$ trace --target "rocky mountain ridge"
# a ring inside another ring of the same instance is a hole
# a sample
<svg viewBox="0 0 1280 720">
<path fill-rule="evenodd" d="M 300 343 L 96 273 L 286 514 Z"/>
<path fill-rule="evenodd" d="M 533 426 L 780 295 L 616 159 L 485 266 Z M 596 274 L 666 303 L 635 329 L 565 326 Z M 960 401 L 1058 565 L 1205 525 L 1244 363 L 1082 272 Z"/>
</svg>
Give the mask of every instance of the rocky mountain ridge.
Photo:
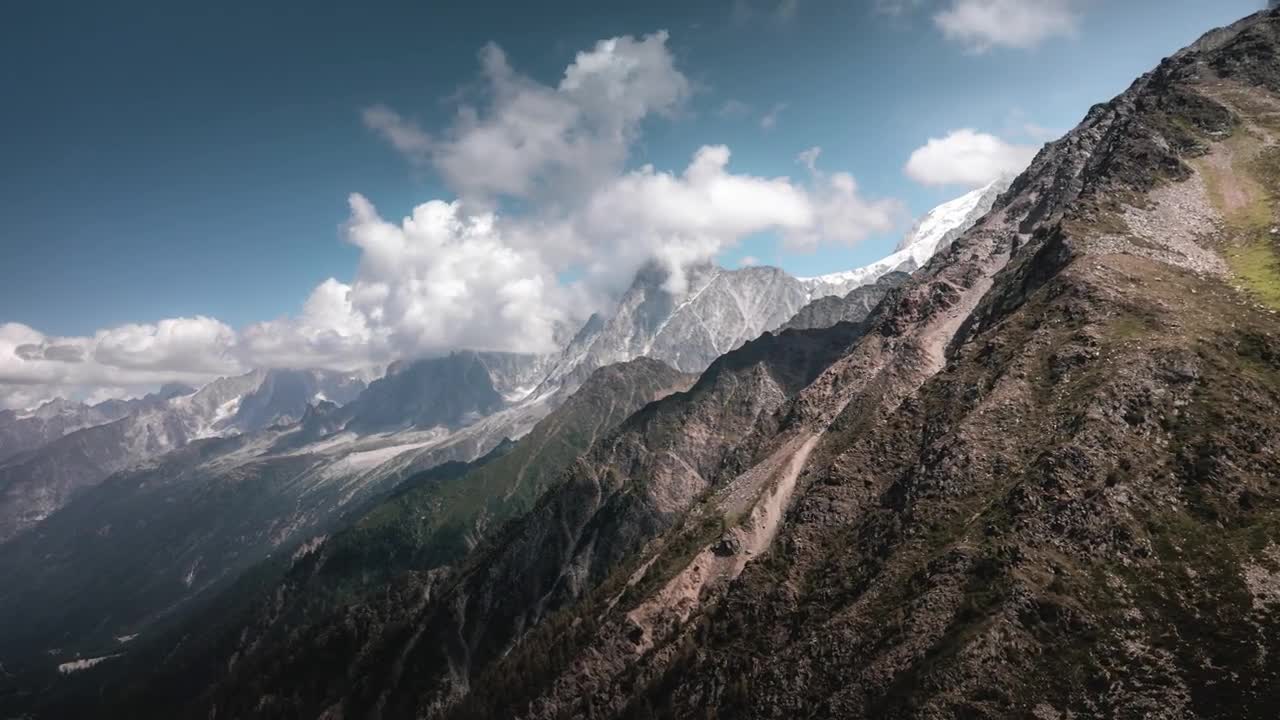
<svg viewBox="0 0 1280 720">
<path fill-rule="evenodd" d="M 173 384 L 163 387 L 155 393 L 131 400 L 108 400 L 92 405 L 56 398 L 28 412 L 9 410 L 0 411 L 0 461 L 21 453 L 35 449 L 74 431 L 118 420 L 139 408 L 157 404 L 179 396 L 194 393 L 194 388 Z"/>
<path fill-rule="evenodd" d="M 596 441 L 536 505 L 449 572 L 435 574 L 305 637 L 288 638 L 179 703 L 189 716 L 449 718 L 848 717 L 1266 717 L 1280 700 L 1280 678 L 1269 658 L 1280 652 L 1278 421 L 1280 417 L 1280 250 L 1271 231 L 1280 211 L 1280 11 L 1267 11 L 1214 34 L 1167 60 L 1043 151 L 975 226 L 884 299 L 864 322 L 764 335 L 717 359 L 690 390 L 648 406 Z"/>
<path fill-rule="evenodd" d="M 727 482 L 652 550 L 578 598 L 571 610 L 520 633 L 484 675 L 446 696 L 406 690 L 405 710 L 430 716 L 615 717 L 794 717 L 1090 716 L 1263 717 L 1280 694 L 1280 678 L 1266 661 L 1280 642 L 1274 584 L 1277 459 L 1270 444 L 1280 403 L 1279 326 L 1266 290 L 1279 274 L 1271 231 L 1276 215 L 1274 142 L 1280 107 L 1280 13 L 1257 15 L 1171 58 L 1114 101 L 1094 108 L 1079 128 L 1044 150 L 987 217 L 877 313 L 860 342 L 790 403 L 772 446 L 794 465 L 766 462 Z M 664 567 L 664 548 L 683 548 L 675 565 L 648 582 L 653 567 Z M 1262 269 L 1241 257 L 1260 242 L 1268 257 Z M 728 532 L 698 533 L 708 518 L 727 518 Z"/>
</svg>

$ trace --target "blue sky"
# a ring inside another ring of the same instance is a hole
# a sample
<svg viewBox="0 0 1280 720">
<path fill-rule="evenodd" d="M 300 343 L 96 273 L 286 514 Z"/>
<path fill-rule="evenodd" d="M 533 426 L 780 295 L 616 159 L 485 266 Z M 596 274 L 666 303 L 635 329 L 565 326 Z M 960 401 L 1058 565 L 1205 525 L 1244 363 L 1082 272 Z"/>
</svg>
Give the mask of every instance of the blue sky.
<svg viewBox="0 0 1280 720">
<path fill-rule="evenodd" d="M 1257 0 L 937 0 L 649 2 L 445 3 L 408 2 L 204 3 L 176 2 L 68 3 L 55 0 L 7 7 L 0 35 L 0 201 L 3 211 L 0 322 L 20 323 L 46 336 L 86 336 L 105 328 L 182 317 L 212 317 L 232 328 L 303 312 L 303 303 L 326 278 L 352 283 L 363 250 L 343 237 L 350 193 L 363 195 L 392 223 L 431 199 L 453 200 L 459 191 L 433 164 L 389 144 L 362 113 L 381 105 L 434 138 L 455 126 L 459 104 L 484 103 L 478 52 L 490 42 L 500 47 L 514 73 L 553 88 L 579 53 L 603 39 L 668 31 L 665 48 L 688 85 L 678 102 L 646 115 L 629 131 L 624 171 L 647 164 L 678 175 L 702 146 L 727 145 L 730 171 L 749 176 L 804 178 L 797 154 L 819 145 L 823 171 L 850 173 L 863 200 L 897 202 L 893 227 L 871 221 L 866 236 L 801 252 L 780 242 L 782 230 L 753 231 L 716 249 L 716 258 L 732 267 L 748 255 L 803 276 L 852 268 L 887 254 L 914 216 L 967 190 L 962 184 L 928 185 L 903 173 L 910 154 L 930 139 L 967 127 L 1017 146 L 1033 146 L 1075 124 L 1091 104 L 1108 99 L 1167 55 L 1203 33 L 1261 8 Z M 965 4 L 1062 11 L 1060 24 L 1009 39 L 946 30 L 940 15 Z M 505 196 L 492 200 L 501 213 L 517 215 L 548 199 Z M 555 271 L 574 278 L 580 269 L 569 265 Z"/>
</svg>

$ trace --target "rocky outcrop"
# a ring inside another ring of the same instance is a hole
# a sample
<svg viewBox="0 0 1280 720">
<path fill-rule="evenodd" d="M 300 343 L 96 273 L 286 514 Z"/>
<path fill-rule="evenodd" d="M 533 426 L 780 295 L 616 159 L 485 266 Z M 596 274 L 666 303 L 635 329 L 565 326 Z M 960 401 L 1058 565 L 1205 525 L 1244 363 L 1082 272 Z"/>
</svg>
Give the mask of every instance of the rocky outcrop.
<svg viewBox="0 0 1280 720">
<path fill-rule="evenodd" d="M 593 316 L 563 352 L 539 390 L 541 394 L 562 387 L 572 390 L 596 368 L 642 356 L 658 359 L 684 372 L 702 372 L 717 358 L 768 331 L 777 328 L 811 299 L 810 288 L 776 267 L 752 267 L 732 271 L 709 265 L 693 267 L 687 272 L 687 287 L 676 293 L 667 287 L 668 273 L 654 264 L 641 270 L 614 310 L 606 316 Z"/>
<path fill-rule="evenodd" d="M 817 299 L 804 307 L 782 326 L 778 330 L 797 329 L 816 329 L 833 326 L 842 322 L 861 322 L 869 315 L 890 290 L 907 282 L 910 278 L 909 274 L 902 272 L 892 272 L 882 276 L 873 283 L 853 289 L 843 297 L 829 296 Z"/>
</svg>

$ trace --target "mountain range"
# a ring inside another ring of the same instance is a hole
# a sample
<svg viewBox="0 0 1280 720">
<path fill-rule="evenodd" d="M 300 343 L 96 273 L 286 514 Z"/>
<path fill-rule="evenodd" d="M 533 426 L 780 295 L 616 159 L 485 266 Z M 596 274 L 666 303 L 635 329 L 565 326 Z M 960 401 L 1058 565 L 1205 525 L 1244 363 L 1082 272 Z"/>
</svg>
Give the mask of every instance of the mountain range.
<svg viewBox="0 0 1280 720">
<path fill-rule="evenodd" d="M 1024 174 L 974 191 L 925 215 L 892 256 L 859 271 L 799 280 L 773 268 L 690 267 L 687 292 L 672 296 L 659 266 L 645 267 L 611 312 L 592 317 L 559 353 L 540 357 L 467 352 L 394 364 L 381 379 L 260 373 L 141 405 L 109 423 L 72 431 L 4 460 L 0 482 L 15 529 L 0 547 L 0 704 L 34 717 L 478 718 L 833 717 L 1268 717 L 1280 700 L 1280 557 L 1280 455 L 1280 245 L 1280 9 L 1214 31 L 1161 64 L 1040 151 Z M 9 488 L 55 488 L 46 506 Z"/>
<path fill-rule="evenodd" d="M 59 716 L 328 718 L 1269 717 L 1280 700 L 1280 551 L 1276 541 L 1280 504 L 1280 332 L 1278 219 L 1280 192 L 1280 11 L 1265 11 L 1207 36 L 1164 61 L 1043 150 L 977 221 L 905 278 L 888 276 L 880 300 L 836 293 L 866 315 L 832 306 L 795 325 L 850 318 L 831 326 L 767 332 L 723 351 L 693 381 L 675 368 L 645 362 L 595 371 L 581 380 L 583 406 L 563 402 L 515 446 L 503 443 L 471 464 L 438 467 L 366 505 L 330 536 L 249 572 L 204 611 L 144 635 L 134 648 L 76 658 L 65 677 L 42 677 L 46 691 L 11 690 L 39 715 Z M 580 348 L 656 347 L 664 326 L 650 323 L 643 297 L 631 306 L 639 329 L 602 346 L 580 334 Z M 560 439 L 568 447 L 542 467 L 538 499 L 504 505 L 542 446 Z M 443 532 L 452 507 L 468 507 L 463 526 Z M 626 394 L 625 410 L 595 415 Z M 485 531 L 490 512 L 506 521 Z"/>
</svg>

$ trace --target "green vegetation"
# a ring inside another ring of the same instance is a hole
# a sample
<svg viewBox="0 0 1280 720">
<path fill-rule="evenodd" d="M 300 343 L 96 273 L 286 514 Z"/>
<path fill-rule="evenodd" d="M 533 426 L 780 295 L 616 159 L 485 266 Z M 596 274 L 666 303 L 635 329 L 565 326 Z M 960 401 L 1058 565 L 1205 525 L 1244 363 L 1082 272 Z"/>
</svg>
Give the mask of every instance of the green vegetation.
<svg viewBox="0 0 1280 720">
<path fill-rule="evenodd" d="M 1266 237 L 1257 237 L 1241 247 L 1233 248 L 1228 254 L 1227 258 L 1232 270 L 1261 303 L 1272 309 L 1280 309 L 1280 257 L 1277 253 L 1275 242 Z"/>
<path fill-rule="evenodd" d="M 1211 200 L 1226 220 L 1234 240 L 1224 253 L 1232 271 L 1257 300 L 1272 309 L 1280 309 L 1280 255 L 1277 248 L 1278 239 L 1270 233 L 1276 222 L 1275 207 L 1280 191 L 1280 149 L 1272 147 L 1262 148 L 1258 138 L 1246 132 L 1236 132 L 1225 144 L 1225 150 L 1233 161 L 1226 169 L 1208 161 L 1198 162 L 1198 168 L 1205 180 Z"/>
</svg>

